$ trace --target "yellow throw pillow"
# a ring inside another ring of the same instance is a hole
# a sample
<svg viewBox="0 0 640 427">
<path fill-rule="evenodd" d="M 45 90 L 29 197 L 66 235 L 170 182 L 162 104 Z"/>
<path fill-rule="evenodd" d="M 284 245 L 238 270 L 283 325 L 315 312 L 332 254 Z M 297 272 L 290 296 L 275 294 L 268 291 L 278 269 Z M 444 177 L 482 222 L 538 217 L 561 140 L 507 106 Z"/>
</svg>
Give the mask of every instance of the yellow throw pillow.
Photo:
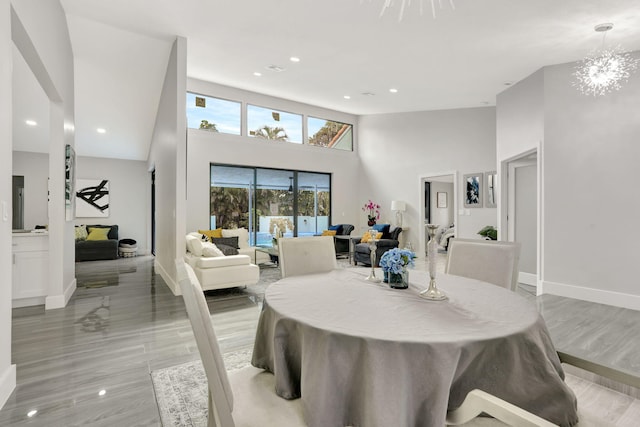
<svg viewBox="0 0 640 427">
<path fill-rule="evenodd" d="M 325 230 L 322 232 L 322 236 L 335 236 L 337 232 L 337 230 Z"/>
<path fill-rule="evenodd" d="M 368 243 L 370 239 L 370 234 L 369 232 L 365 232 L 361 240 L 361 243 Z M 383 234 L 382 232 L 378 232 L 376 235 L 376 240 L 381 239 Z"/>
<path fill-rule="evenodd" d="M 210 239 L 215 238 L 221 238 L 223 237 L 222 232 L 222 228 L 218 228 L 214 230 L 198 230 L 198 233 L 202 234 L 208 237 L 211 242 L 212 240 Z"/>
<path fill-rule="evenodd" d="M 108 238 L 108 234 L 110 230 L 110 228 L 88 228 L 89 232 L 87 237 L 86 240 L 89 241 L 98 241 L 109 240 Z"/>
</svg>

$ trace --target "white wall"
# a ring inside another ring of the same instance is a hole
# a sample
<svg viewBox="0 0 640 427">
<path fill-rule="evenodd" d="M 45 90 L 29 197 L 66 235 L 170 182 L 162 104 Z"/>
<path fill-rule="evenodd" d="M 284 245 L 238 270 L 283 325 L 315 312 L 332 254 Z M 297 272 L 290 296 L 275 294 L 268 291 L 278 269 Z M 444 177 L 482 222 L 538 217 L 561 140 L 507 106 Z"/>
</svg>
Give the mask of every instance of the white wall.
<svg viewBox="0 0 640 427">
<path fill-rule="evenodd" d="M 543 155 L 544 179 L 544 289 L 549 292 L 634 308 L 640 311 L 640 292 L 636 265 L 640 255 L 638 217 L 640 202 L 636 180 L 640 155 L 638 140 L 640 133 L 640 73 L 634 73 L 620 91 L 598 98 L 580 94 L 570 85 L 574 63 L 545 67 L 545 136 Z"/>
<path fill-rule="evenodd" d="M 11 33 L 10 4 L 9 0 L 0 0 L 0 142 L 0 205 L 0 257 L 0 283 L 4 284 L 0 288 L 0 409 L 5 403 L 16 386 L 16 366 L 11 364 L 11 294 L 12 272 L 12 257 L 11 218 L 5 219 L 3 211 L 6 205 L 6 213 L 11 212 L 12 200 L 11 186 L 12 164 L 12 137 L 12 50 Z"/>
<path fill-rule="evenodd" d="M 497 150 L 499 163 L 529 149 L 539 149 L 541 193 L 541 285 L 538 292 L 549 293 L 640 310 L 640 290 L 637 286 L 637 273 L 635 267 L 640 251 L 637 244 L 640 238 L 640 230 L 637 226 L 637 212 L 640 208 L 640 200 L 636 196 L 635 173 L 640 150 L 637 140 L 640 133 L 640 121 L 638 117 L 640 94 L 640 74 L 634 73 L 621 91 L 598 97 L 581 95 L 572 85 L 574 63 L 546 67 L 499 95 L 497 103 Z"/>
<path fill-rule="evenodd" d="M 44 153 L 36 153 L 20 151 L 13 151 L 13 175 L 20 175 L 24 176 L 24 229 L 32 229 L 37 225 L 43 225 L 48 224 L 48 195 L 49 155 Z"/>
<path fill-rule="evenodd" d="M 50 192 L 49 215 L 49 274 L 50 280 L 45 305 L 45 309 L 50 309 L 64 307 L 75 290 L 75 256 L 73 223 L 65 220 L 65 184 L 64 179 L 65 157 L 65 143 L 74 146 L 74 78 L 73 55 L 64 10 L 58 1 L 39 2 L 27 0 L 13 0 L 12 5 L 16 13 L 11 18 L 12 39 L 50 101 L 49 134 L 49 188 Z"/>
<path fill-rule="evenodd" d="M 148 160 L 148 170 L 156 169 L 156 256 L 155 263 L 156 271 L 160 274 L 174 294 L 179 294 L 176 281 L 175 259 L 182 256 L 185 251 L 183 237 L 186 233 L 185 219 L 186 211 L 186 96 L 186 39 L 178 37 L 174 43 L 168 61 L 167 70 L 161 94 Z"/>
<path fill-rule="evenodd" d="M 424 253 L 424 241 L 419 236 L 424 233 L 420 204 L 424 193 L 420 177 L 442 175 L 443 171 L 458 171 L 459 181 L 465 173 L 483 172 L 496 170 L 495 132 L 495 109 L 491 107 L 362 116 L 359 121 L 359 150 L 361 162 L 360 189 L 357 200 L 351 202 L 360 207 L 370 198 L 381 205 L 383 222 L 394 222 L 390 206 L 392 200 L 405 200 L 407 204 L 403 225 L 410 227 L 409 235 L 404 237 L 410 242 L 421 242 L 421 247 L 416 247 L 416 253 Z M 474 238 L 479 230 L 486 225 L 496 223 L 496 209 L 477 208 L 465 210 L 470 214 L 458 216 L 458 236 Z M 363 212 L 356 226 L 362 228 L 367 220 Z M 462 206 L 462 191 L 458 191 L 458 206 Z"/>
<path fill-rule="evenodd" d="M 76 157 L 76 178 L 81 179 L 109 179 L 109 218 L 76 218 L 75 224 L 118 224 L 120 239 L 131 238 L 137 241 L 138 254 L 147 254 L 151 252 L 148 246 L 150 229 L 150 192 L 151 181 L 146 162 L 141 161 L 90 157 Z"/>
<path fill-rule="evenodd" d="M 358 191 L 358 176 L 359 168 L 357 154 L 353 152 L 284 142 L 266 141 L 250 137 L 208 132 L 195 129 L 188 129 L 187 207 L 187 230 L 195 230 L 209 227 L 210 163 L 217 163 L 254 166 L 332 173 L 332 224 L 345 223 L 357 224 L 360 212 L 356 198 Z M 188 79 L 188 90 L 206 95 L 247 102 L 276 109 L 295 112 L 355 124 L 356 120 L 355 116 L 308 105 L 192 79 Z"/>
</svg>

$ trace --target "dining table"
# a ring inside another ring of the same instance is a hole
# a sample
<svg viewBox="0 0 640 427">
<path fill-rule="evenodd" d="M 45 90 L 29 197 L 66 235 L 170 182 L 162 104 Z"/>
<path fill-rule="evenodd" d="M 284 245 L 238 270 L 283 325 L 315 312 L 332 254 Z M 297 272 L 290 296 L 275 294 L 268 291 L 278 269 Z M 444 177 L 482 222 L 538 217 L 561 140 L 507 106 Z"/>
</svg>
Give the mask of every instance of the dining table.
<svg viewBox="0 0 640 427">
<path fill-rule="evenodd" d="M 436 279 L 437 286 L 449 297 L 444 301 L 430 301 L 420 297 L 420 292 L 428 287 L 429 277 L 425 271 L 411 270 L 408 289 L 392 289 L 385 283 L 365 281 L 367 274 L 364 269 L 346 268 L 323 273 L 288 277 L 272 284 L 266 289 L 252 356 L 252 364 L 273 373 L 275 378 L 275 393 L 285 399 L 301 398 L 306 422 L 311 427 L 337 427 L 348 426 L 383 427 L 444 426 L 447 412 L 460 406 L 468 393 L 474 389 L 481 389 L 560 426 L 572 426 L 578 422 L 576 397 L 564 381 L 564 372 L 544 321 L 535 304 L 512 291 L 482 281 L 440 273 Z"/>
</svg>

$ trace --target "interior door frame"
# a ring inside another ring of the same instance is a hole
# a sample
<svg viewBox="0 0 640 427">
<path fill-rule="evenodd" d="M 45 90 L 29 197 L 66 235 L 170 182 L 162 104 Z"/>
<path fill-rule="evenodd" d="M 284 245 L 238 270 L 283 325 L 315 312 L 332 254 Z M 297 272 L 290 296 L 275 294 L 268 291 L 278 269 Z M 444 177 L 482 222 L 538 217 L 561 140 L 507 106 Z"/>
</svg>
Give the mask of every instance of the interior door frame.
<svg viewBox="0 0 640 427">
<path fill-rule="evenodd" d="M 418 238 L 419 246 L 416 252 L 418 254 L 426 254 L 426 246 L 425 221 L 425 194 L 424 190 L 425 182 L 432 182 L 430 178 L 453 175 L 453 211 L 454 213 L 453 218 L 454 226 L 457 231 L 458 223 L 458 173 L 457 169 L 435 173 L 428 173 L 420 176 L 419 180 L 420 204 L 420 226 L 418 229 Z"/>
<path fill-rule="evenodd" d="M 514 241 L 515 237 L 515 170 L 520 167 L 536 165 L 536 260 L 536 272 L 535 277 L 526 278 L 523 282 L 535 286 L 537 295 L 541 295 L 543 291 L 542 287 L 543 279 L 543 259 L 542 255 L 543 239 L 543 231 L 542 213 L 543 205 L 542 190 L 543 186 L 542 177 L 542 168 L 541 143 L 538 147 L 527 150 L 505 160 L 501 161 L 500 169 L 501 175 L 499 179 L 500 183 L 499 192 L 499 221 L 498 234 L 499 240 Z M 537 155 L 535 159 L 530 159 L 533 154 Z"/>
</svg>

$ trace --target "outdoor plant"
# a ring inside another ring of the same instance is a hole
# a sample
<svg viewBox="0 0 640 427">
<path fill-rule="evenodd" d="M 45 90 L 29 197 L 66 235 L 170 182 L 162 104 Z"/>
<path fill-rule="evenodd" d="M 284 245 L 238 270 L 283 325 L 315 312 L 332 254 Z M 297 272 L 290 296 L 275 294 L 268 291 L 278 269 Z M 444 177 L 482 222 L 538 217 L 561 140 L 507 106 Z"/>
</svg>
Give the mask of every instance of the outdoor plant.
<svg viewBox="0 0 640 427">
<path fill-rule="evenodd" d="M 368 220 L 374 224 L 379 218 L 380 220 L 380 205 L 376 203 L 371 200 L 367 200 L 369 201 L 363 206 L 362 210 L 366 212 L 367 212 Z"/>
<path fill-rule="evenodd" d="M 400 275 L 405 267 L 412 267 L 415 265 L 414 261 L 415 253 L 409 250 L 405 249 L 393 248 L 383 254 L 380 260 L 380 266 L 384 272 L 387 272 Z"/>
<path fill-rule="evenodd" d="M 279 231 L 283 235 L 288 229 L 293 231 L 294 227 L 293 222 L 288 218 L 278 217 L 270 218 L 270 222 L 269 231 L 273 236 L 275 231 Z"/>
</svg>

